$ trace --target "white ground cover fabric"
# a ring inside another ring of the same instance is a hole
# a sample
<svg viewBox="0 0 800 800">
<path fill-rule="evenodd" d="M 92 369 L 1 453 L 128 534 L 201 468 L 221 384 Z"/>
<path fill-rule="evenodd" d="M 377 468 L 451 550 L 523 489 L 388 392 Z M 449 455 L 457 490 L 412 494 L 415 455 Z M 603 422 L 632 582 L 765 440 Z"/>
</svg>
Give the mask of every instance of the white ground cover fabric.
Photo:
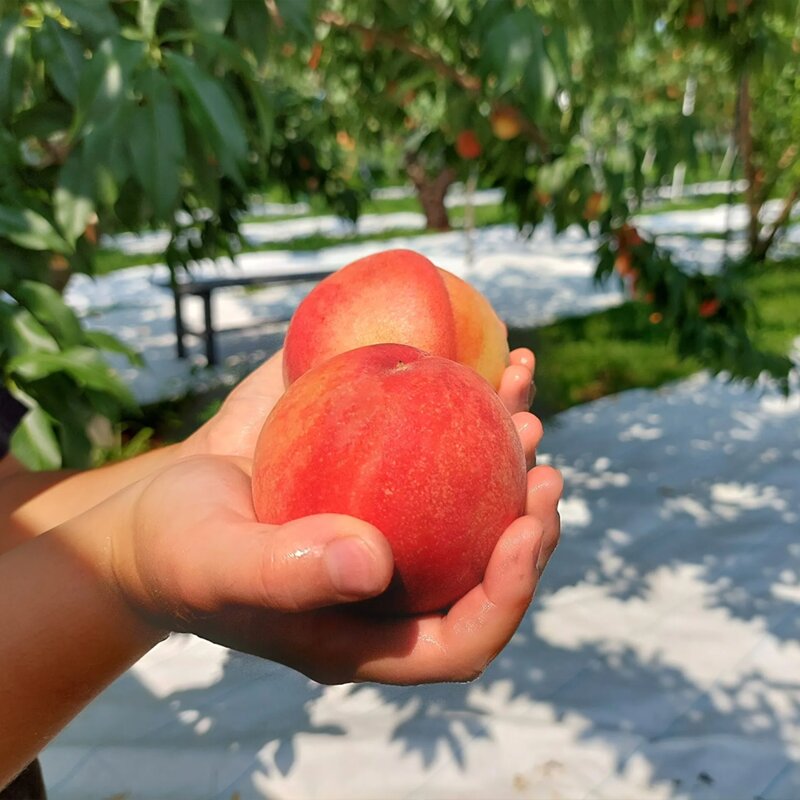
<svg viewBox="0 0 800 800">
<path fill-rule="evenodd" d="M 798 800 L 800 785 L 800 385 L 787 401 L 765 386 L 749 390 L 701 375 L 658 391 L 633 391 L 576 408 L 550 422 L 541 453 L 564 472 L 563 541 L 544 577 L 537 599 L 511 643 L 481 679 L 472 684 L 401 688 L 372 685 L 323 687 L 288 669 L 231 652 L 190 636 L 174 636 L 151 652 L 99 697 L 44 751 L 43 767 L 53 800 L 149 800 L 196 799 L 345 800 L 539 798 L 543 800 Z M 554 239 L 544 228 L 531 240 L 521 240 L 506 226 L 479 232 L 473 266 L 464 266 L 464 238 L 457 233 L 380 244 L 413 247 L 477 284 L 511 324 L 531 324 L 620 302 L 616 288 L 592 286 L 592 243 L 573 231 Z M 70 299 L 91 324 L 109 328 L 145 351 L 147 370 L 127 373 L 141 399 L 153 399 L 210 378 L 175 360 L 170 295 L 152 290 L 150 269 L 139 268 L 71 286 Z M 220 336 L 225 365 L 214 374 L 223 380 L 279 346 L 283 330 Z M 375 248 L 345 245 L 316 254 L 258 253 L 239 267 L 297 270 L 342 264 Z M 297 303 L 298 289 L 224 295 L 219 306 L 226 325 Z M 656 218 L 662 230 L 681 233 L 681 227 Z"/>
<path fill-rule="evenodd" d="M 404 688 L 371 685 L 322 687 L 289 670 L 228 651 L 189 636 L 175 636 L 152 651 L 76 719 L 44 753 L 43 768 L 55 800 L 209 798 L 258 798 L 347 800 L 385 798 L 513 798 L 635 800 L 670 798 L 796 800 L 800 793 L 800 400 L 734 387 L 701 375 L 658 392 L 634 391 L 571 410 L 551 422 L 542 450 L 564 472 L 563 537 L 533 606 L 508 648 L 475 684 Z"/>
<path fill-rule="evenodd" d="M 502 225 L 476 230 L 470 245 L 462 231 L 430 236 L 405 236 L 382 242 L 346 243 L 317 252 L 270 251 L 242 254 L 235 263 L 223 261 L 196 267 L 196 274 L 225 274 L 294 273 L 337 268 L 377 250 L 402 247 L 418 250 L 445 268 L 470 281 L 488 297 L 508 325 L 528 326 L 546 323 L 563 316 L 585 313 L 622 302 L 623 296 L 615 279 L 600 287 L 591 280 L 594 272 L 594 242 L 576 227 L 557 236 L 544 224 L 529 238 L 520 236 L 512 226 Z M 132 367 L 120 357 L 109 357 L 143 404 L 222 382 L 230 385 L 279 347 L 286 327 L 254 324 L 266 318 L 288 318 L 311 285 L 217 291 L 212 298 L 216 328 L 223 331 L 217 339 L 220 367 L 203 369 L 202 343 L 188 338 L 191 357 L 182 361 L 175 358 L 174 312 L 171 292 L 154 284 L 169 275 L 165 265 L 127 268 L 96 279 L 77 274 L 69 284 L 66 297 L 89 327 L 110 330 L 145 356 L 145 368 Z M 719 239 L 699 239 L 688 234 L 714 229 L 728 216 L 724 207 L 700 212 L 670 212 L 642 217 L 640 223 L 646 230 L 665 235 L 658 240 L 695 269 L 717 269 L 727 244 Z M 263 236 L 287 241 L 303 233 L 310 220 L 304 219 L 261 223 Z M 204 315 L 199 298 L 188 298 L 183 302 L 187 324 L 198 329 Z M 372 231 L 396 228 L 396 215 L 381 215 L 370 222 Z M 789 229 L 786 245 L 795 249 L 800 242 L 800 224 Z M 737 239 L 727 245 L 730 255 L 743 252 L 743 242 Z"/>
<path fill-rule="evenodd" d="M 544 226 L 531 238 L 521 237 L 512 226 L 497 226 L 477 231 L 472 244 L 473 264 L 466 265 L 467 240 L 461 231 L 436 235 L 399 237 L 388 241 L 338 245 L 318 252 L 273 251 L 243 254 L 232 262 L 202 265 L 196 272 L 211 275 L 273 272 L 287 274 L 338 268 L 378 250 L 401 247 L 420 251 L 440 266 L 464 277 L 485 293 L 509 325 L 532 325 L 617 304 L 623 297 L 615 282 L 597 288 L 591 279 L 594 269 L 594 243 L 576 228 L 556 237 Z M 234 289 L 215 292 L 213 299 L 216 328 L 231 329 L 217 337 L 220 366 L 214 370 L 198 369 L 204 362 L 201 342 L 188 340 L 193 357 L 184 361 L 176 359 L 172 292 L 153 284 L 168 275 L 166 266 L 144 266 L 121 270 L 96 279 L 77 274 L 68 286 L 67 299 L 89 326 L 110 330 L 145 356 L 145 369 L 132 367 L 119 357 L 111 359 L 140 401 L 146 403 L 220 381 L 232 382 L 280 347 L 286 326 L 259 326 L 251 323 L 268 318 L 288 318 L 312 285 L 300 284 L 256 290 Z M 198 328 L 204 316 L 200 299 L 188 298 L 183 302 L 187 324 Z M 295 222 L 271 223 L 291 229 Z"/>
</svg>

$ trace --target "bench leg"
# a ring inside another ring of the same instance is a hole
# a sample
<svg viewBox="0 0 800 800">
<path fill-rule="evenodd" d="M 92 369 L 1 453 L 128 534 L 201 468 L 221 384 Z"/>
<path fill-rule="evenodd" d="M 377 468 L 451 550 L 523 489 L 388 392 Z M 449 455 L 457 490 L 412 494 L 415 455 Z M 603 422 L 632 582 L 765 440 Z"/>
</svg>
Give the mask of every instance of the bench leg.
<svg viewBox="0 0 800 800">
<path fill-rule="evenodd" d="M 212 313 L 211 298 L 211 291 L 202 293 L 204 309 L 204 335 L 207 363 L 208 366 L 213 366 L 217 363 L 216 359 Z"/>
<path fill-rule="evenodd" d="M 181 359 L 186 358 L 186 351 L 184 338 L 185 330 L 182 314 L 182 300 L 181 296 L 177 291 L 173 291 L 174 305 L 174 318 L 176 341 L 177 357 Z"/>
</svg>

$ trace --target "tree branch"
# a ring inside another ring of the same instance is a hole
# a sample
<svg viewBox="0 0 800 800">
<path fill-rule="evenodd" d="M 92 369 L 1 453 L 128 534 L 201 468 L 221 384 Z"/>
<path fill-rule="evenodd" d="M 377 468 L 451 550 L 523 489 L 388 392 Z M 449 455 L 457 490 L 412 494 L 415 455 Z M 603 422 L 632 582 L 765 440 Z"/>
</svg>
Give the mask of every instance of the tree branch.
<svg viewBox="0 0 800 800">
<path fill-rule="evenodd" d="M 338 29 L 357 32 L 373 37 L 375 42 L 379 42 L 411 55 L 429 66 L 440 75 L 454 82 L 469 92 L 475 93 L 481 89 L 481 81 L 473 76 L 460 72 L 448 64 L 435 52 L 409 39 L 403 34 L 384 31 L 359 23 L 347 20 L 342 14 L 334 11 L 322 11 L 319 16 L 320 21 Z"/>
<path fill-rule="evenodd" d="M 796 185 L 785 200 L 784 204 L 776 220 L 771 224 L 769 234 L 763 239 L 759 240 L 753 254 L 759 261 L 764 258 L 772 245 L 777 234 L 787 223 L 790 217 L 792 209 L 800 194 L 800 185 Z"/>
<path fill-rule="evenodd" d="M 472 95 L 478 96 L 482 88 L 482 82 L 480 78 L 455 68 L 443 60 L 439 54 L 399 33 L 384 31 L 356 22 L 348 20 L 340 13 L 333 11 L 323 11 L 318 17 L 320 21 L 340 30 L 357 32 L 370 37 L 372 41 L 400 51 L 412 56 L 425 64 L 442 77 L 453 82 Z M 537 145 L 544 153 L 549 150 L 547 141 L 539 129 L 532 121 L 520 114 L 520 121 L 523 134 Z M 492 103 L 493 110 L 501 104 Z"/>
</svg>

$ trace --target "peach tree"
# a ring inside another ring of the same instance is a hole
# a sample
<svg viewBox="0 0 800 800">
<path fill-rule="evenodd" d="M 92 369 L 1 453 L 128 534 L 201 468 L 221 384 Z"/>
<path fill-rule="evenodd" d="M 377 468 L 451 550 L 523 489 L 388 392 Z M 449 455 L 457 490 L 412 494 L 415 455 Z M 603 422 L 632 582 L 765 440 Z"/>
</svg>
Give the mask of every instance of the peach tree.
<svg viewBox="0 0 800 800">
<path fill-rule="evenodd" d="M 501 187 L 520 228 L 528 231 L 547 220 L 560 230 L 577 223 L 597 238 L 597 280 L 620 279 L 631 295 L 652 305 L 650 319 L 669 328 L 680 354 L 699 356 L 711 370 L 752 381 L 766 369 L 785 387 L 790 361 L 758 351 L 749 337 L 753 313 L 743 280 L 743 262 L 728 259 L 713 273 L 687 268 L 635 227 L 634 218 L 649 193 L 671 180 L 676 168 L 712 165 L 725 176 L 749 177 L 748 204 L 755 220 L 765 200 L 776 191 L 784 197 L 781 214 L 750 240 L 749 257 L 763 257 L 787 221 L 797 193 L 797 57 L 798 26 L 796 5 L 788 0 L 677 0 L 662 4 L 631 0 L 609 0 L 603 3 L 497 0 L 475 3 L 462 0 L 406 5 L 362 1 L 330 3 L 316 15 L 315 39 L 296 54 L 313 72 L 319 91 L 327 97 L 345 135 L 367 149 L 392 145 L 417 189 L 430 228 L 448 227 L 443 195 L 452 181 L 480 173 L 484 184 Z M 745 107 L 741 86 L 748 80 L 759 89 L 750 103 Z"/>
<path fill-rule="evenodd" d="M 120 230 L 165 229 L 172 235 L 165 256 L 172 268 L 240 250 L 239 220 L 251 191 L 279 181 L 293 192 L 307 191 L 310 178 L 342 213 L 357 213 L 354 192 L 337 178 L 336 149 L 326 162 L 307 143 L 328 138 L 329 117 L 320 104 L 298 113 L 298 95 L 277 83 L 274 52 L 278 25 L 301 43 L 312 31 L 303 2 L 266 3 L 262 0 L 6 0 L 0 3 L 0 319 L 0 367 L 4 382 L 31 408 L 13 441 L 16 452 L 32 465 L 44 467 L 91 464 L 99 431 L 137 407 L 132 396 L 104 360 L 103 351 L 119 351 L 138 358 L 108 333 L 88 330 L 59 294 L 73 271 L 92 273 L 100 235 Z"/>
</svg>

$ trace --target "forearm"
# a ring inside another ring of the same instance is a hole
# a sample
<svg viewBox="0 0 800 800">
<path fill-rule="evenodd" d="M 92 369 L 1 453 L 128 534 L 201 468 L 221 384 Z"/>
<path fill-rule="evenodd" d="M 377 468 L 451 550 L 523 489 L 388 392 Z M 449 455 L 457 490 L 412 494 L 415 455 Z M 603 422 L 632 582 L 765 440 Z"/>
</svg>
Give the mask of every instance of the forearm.
<svg viewBox="0 0 800 800">
<path fill-rule="evenodd" d="M 0 519 L 7 521 L 0 535 L 0 554 L 86 511 L 126 486 L 175 461 L 178 456 L 177 445 L 158 449 L 130 459 L 87 471 L 68 471 L 30 472 L 11 459 L 5 459 L 0 469 Z"/>
<path fill-rule="evenodd" d="M 111 501 L 101 509 L 94 510 L 0 556 L 0 607 L 4 614 L 0 649 L 0 788 L 13 778 L 75 714 L 163 636 L 138 617 L 115 591 L 110 559 L 111 530 L 107 526 L 127 517 L 124 507 Z"/>
</svg>

